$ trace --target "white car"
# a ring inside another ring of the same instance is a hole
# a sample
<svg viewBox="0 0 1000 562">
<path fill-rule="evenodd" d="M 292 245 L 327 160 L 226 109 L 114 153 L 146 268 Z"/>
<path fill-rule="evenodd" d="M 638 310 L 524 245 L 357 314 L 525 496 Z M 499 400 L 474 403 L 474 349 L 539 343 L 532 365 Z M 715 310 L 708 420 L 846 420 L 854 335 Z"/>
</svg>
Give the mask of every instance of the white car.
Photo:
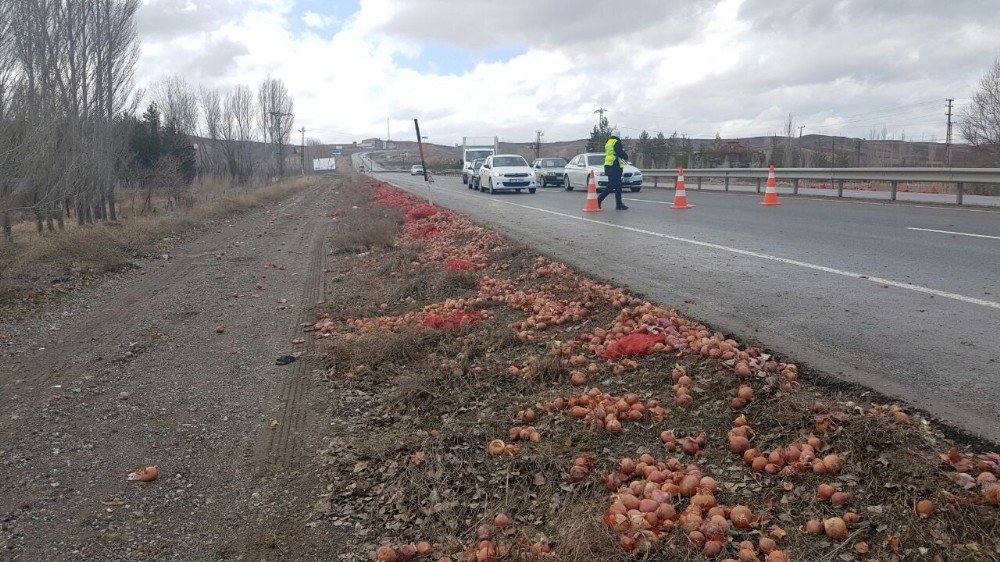
<svg viewBox="0 0 1000 562">
<path fill-rule="evenodd" d="M 480 191 L 488 191 L 492 193 L 503 190 L 520 192 L 525 189 L 532 194 L 536 192 L 536 184 L 533 172 L 524 158 L 520 155 L 509 154 L 505 155 L 494 155 L 487 157 L 479 171 L 478 180 L 478 187 Z"/>
<path fill-rule="evenodd" d="M 588 176 L 591 171 L 595 171 L 598 189 L 605 187 L 609 181 L 604 170 L 605 155 L 601 153 L 587 153 L 578 155 L 565 166 L 563 176 L 563 186 L 566 191 L 571 191 L 576 188 L 587 189 Z M 622 190 L 628 189 L 632 192 L 639 192 L 642 187 L 643 177 L 641 172 L 637 167 L 626 163 L 623 169 Z"/>
<path fill-rule="evenodd" d="M 410 167 L 410 175 L 422 175 L 424 174 L 424 170 L 422 165 L 420 164 L 416 164 Z"/>
</svg>

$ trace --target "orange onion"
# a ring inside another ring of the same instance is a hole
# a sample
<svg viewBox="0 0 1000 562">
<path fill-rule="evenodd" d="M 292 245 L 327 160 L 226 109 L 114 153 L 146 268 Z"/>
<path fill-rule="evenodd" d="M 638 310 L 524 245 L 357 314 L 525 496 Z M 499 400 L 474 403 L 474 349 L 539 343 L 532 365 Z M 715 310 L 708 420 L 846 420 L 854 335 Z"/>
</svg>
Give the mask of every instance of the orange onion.
<svg viewBox="0 0 1000 562">
<path fill-rule="evenodd" d="M 933 515 L 935 511 L 935 504 L 930 500 L 919 500 L 915 505 L 914 510 L 919 518 L 927 518 Z"/>
<path fill-rule="evenodd" d="M 817 486 L 817 492 L 816 497 L 818 501 L 825 501 L 829 500 L 834 494 L 836 490 L 833 486 L 827 483 L 824 483 Z"/>
<path fill-rule="evenodd" d="M 759 541 L 760 550 L 764 553 L 768 554 L 775 550 L 777 547 L 776 541 L 768 537 L 761 537 Z"/>
<path fill-rule="evenodd" d="M 739 506 L 733 507 L 730 513 L 730 519 L 737 528 L 744 529 L 752 527 L 754 522 L 754 517 L 752 512 L 748 506 Z"/>
<path fill-rule="evenodd" d="M 838 517 L 832 517 L 823 521 L 824 533 L 829 537 L 838 540 L 844 540 L 847 536 L 847 531 L 846 524 L 842 518 Z"/>
<path fill-rule="evenodd" d="M 506 444 L 501 440 L 495 439 L 490 441 L 488 445 L 488 451 L 490 455 L 494 456 L 498 456 L 502 455 L 505 451 Z"/>
<path fill-rule="evenodd" d="M 510 526 L 511 522 L 510 518 L 504 513 L 501 513 L 494 517 L 493 523 L 496 527 L 502 531 L 506 530 L 506 528 Z"/>
<path fill-rule="evenodd" d="M 805 528 L 808 535 L 819 535 L 824 533 L 824 527 L 822 522 L 812 519 L 807 521 Z"/>
<path fill-rule="evenodd" d="M 382 546 L 377 549 L 375 554 L 375 558 L 377 562 L 397 562 L 397 557 L 396 550 L 390 547 L 386 546 Z"/>
<path fill-rule="evenodd" d="M 765 562 L 790 562 L 791 558 L 785 551 L 775 550 L 768 554 Z"/>
</svg>

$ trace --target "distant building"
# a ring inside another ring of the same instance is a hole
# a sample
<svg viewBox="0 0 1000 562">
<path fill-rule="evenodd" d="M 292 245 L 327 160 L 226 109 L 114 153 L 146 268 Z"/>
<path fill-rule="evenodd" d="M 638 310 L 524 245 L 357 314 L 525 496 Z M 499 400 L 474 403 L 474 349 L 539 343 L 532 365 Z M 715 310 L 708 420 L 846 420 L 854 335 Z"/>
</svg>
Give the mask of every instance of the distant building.
<svg viewBox="0 0 1000 562">
<path fill-rule="evenodd" d="M 385 150 L 385 142 L 379 138 L 370 138 L 362 140 L 359 144 L 361 148 L 377 150 Z"/>
</svg>

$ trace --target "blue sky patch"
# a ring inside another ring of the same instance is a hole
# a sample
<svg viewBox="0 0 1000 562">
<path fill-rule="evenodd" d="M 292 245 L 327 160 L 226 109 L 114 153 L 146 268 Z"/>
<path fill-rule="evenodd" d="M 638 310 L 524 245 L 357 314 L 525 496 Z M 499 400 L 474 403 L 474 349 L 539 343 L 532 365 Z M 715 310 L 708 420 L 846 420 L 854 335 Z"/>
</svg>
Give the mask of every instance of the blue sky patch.
<svg viewBox="0 0 1000 562">
<path fill-rule="evenodd" d="M 408 68 L 425 74 L 452 75 L 461 75 L 471 71 L 478 63 L 504 62 L 524 53 L 523 50 L 512 48 L 499 48 L 482 51 L 461 49 L 449 44 L 436 42 L 430 42 L 421 44 L 421 55 L 416 58 L 409 58 L 401 57 L 396 63 L 403 68 Z"/>
</svg>

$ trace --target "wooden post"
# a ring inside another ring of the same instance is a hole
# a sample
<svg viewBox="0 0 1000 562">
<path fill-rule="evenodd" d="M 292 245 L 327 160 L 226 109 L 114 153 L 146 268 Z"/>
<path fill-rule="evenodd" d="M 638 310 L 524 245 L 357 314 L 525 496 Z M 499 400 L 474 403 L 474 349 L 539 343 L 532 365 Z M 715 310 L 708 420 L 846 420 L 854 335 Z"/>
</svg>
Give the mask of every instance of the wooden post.
<svg viewBox="0 0 1000 562">
<path fill-rule="evenodd" d="M 793 180 L 793 194 L 797 196 L 799 189 L 799 183 L 800 179 L 796 178 L 794 179 Z"/>
<path fill-rule="evenodd" d="M 957 189 L 956 190 L 956 202 L 959 206 L 963 204 L 963 199 L 964 185 L 961 181 L 956 184 Z"/>
</svg>

